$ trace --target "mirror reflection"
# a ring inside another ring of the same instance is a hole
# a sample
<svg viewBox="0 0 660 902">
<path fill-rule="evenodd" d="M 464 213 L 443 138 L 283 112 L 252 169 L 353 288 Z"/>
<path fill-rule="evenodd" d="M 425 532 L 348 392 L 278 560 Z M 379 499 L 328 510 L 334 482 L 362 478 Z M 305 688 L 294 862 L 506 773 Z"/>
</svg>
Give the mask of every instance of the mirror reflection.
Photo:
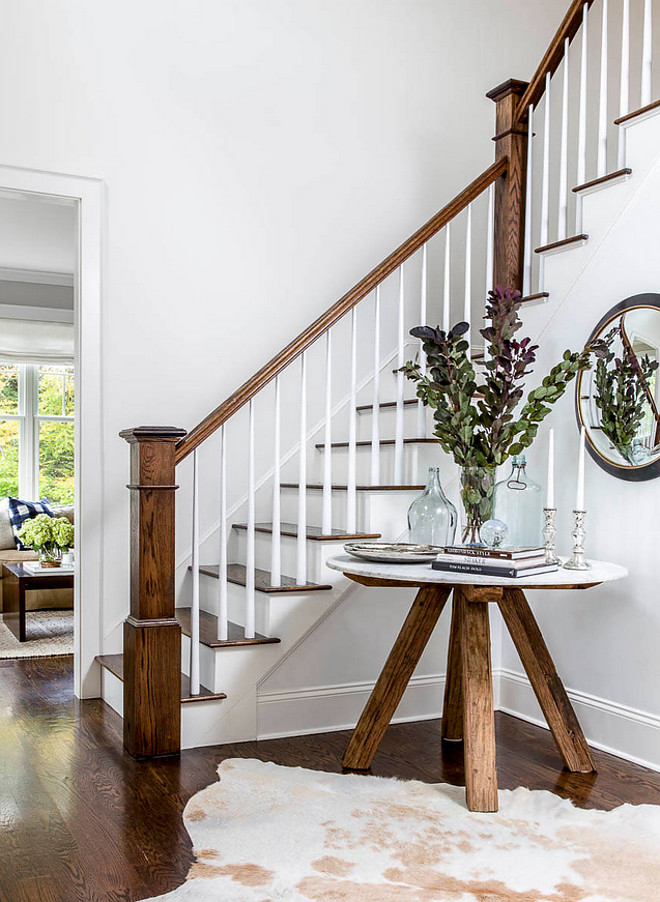
<svg viewBox="0 0 660 902">
<path fill-rule="evenodd" d="M 660 364 L 660 308 L 660 295 L 641 295 L 618 304 L 601 322 L 590 339 L 597 352 L 593 369 L 582 374 L 577 385 L 578 419 L 585 427 L 591 453 L 604 468 L 616 475 L 629 479 L 646 479 L 659 474 L 646 469 L 657 463 L 660 471 L 660 405 L 658 371 Z M 633 303 L 638 299 L 651 300 L 651 303 Z"/>
</svg>

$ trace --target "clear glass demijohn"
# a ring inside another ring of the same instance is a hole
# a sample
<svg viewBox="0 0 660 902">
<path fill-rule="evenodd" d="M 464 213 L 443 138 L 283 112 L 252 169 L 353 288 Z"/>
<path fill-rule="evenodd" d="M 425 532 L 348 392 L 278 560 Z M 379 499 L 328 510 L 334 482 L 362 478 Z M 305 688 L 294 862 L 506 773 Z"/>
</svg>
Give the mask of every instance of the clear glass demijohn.
<svg viewBox="0 0 660 902">
<path fill-rule="evenodd" d="M 428 478 L 425 490 L 410 506 L 408 513 L 409 542 L 416 544 L 422 544 L 440 546 L 446 546 L 454 542 L 458 517 L 456 508 L 445 495 L 440 482 L 438 467 L 430 467 L 428 471 Z"/>
<path fill-rule="evenodd" d="M 524 455 L 512 457 L 512 468 L 509 476 L 495 485 L 494 494 L 493 517 L 504 522 L 509 529 L 505 540 L 507 545 L 522 545 L 538 547 L 543 545 L 543 538 L 542 534 L 544 518 L 543 512 L 544 502 L 541 486 L 529 477 L 526 472 L 526 460 Z"/>
</svg>

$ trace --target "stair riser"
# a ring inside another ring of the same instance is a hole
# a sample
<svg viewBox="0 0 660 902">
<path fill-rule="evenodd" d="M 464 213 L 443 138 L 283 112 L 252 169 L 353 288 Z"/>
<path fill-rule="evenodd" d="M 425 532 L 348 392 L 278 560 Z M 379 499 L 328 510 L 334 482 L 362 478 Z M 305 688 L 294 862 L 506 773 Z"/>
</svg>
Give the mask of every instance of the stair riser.
<svg viewBox="0 0 660 902">
<path fill-rule="evenodd" d="M 406 513 L 410 504 L 419 494 L 418 490 L 411 491 L 369 492 L 357 491 L 357 526 L 359 530 L 370 533 L 377 532 L 382 534 L 384 540 L 390 541 L 398 537 L 406 525 Z M 332 496 L 332 528 L 347 528 L 347 491 L 333 491 Z M 307 490 L 307 521 L 312 524 L 322 524 L 323 492 L 318 490 Z M 295 522 L 297 518 L 298 490 L 283 489 L 281 499 L 282 521 Z"/>
<path fill-rule="evenodd" d="M 438 444 L 434 442 L 421 444 L 409 443 L 404 445 L 403 453 L 404 465 L 404 484 L 413 485 L 425 483 L 429 466 L 441 466 L 443 460 L 446 456 Z M 395 445 L 381 445 L 379 454 L 380 470 L 379 484 L 394 484 Z M 371 446 L 361 446 L 356 448 L 356 460 L 357 484 L 366 485 L 372 484 L 371 475 Z M 332 482 L 336 484 L 346 484 L 348 473 L 348 447 L 333 448 L 332 457 Z M 321 483 L 323 479 L 323 451 L 315 450 L 315 457 L 310 460 L 309 482 Z"/>
<path fill-rule="evenodd" d="M 306 541 L 307 573 L 307 578 L 310 582 L 334 585 L 342 579 L 341 575 L 331 571 L 324 566 L 324 562 L 328 557 L 343 552 L 343 540 L 328 542 Z M 297 557 L 297 540 L 293 537 L 281 536 L 281 562 L 282 573 L 292 577 L 296 577 Z M 255 533 L 255 551 L 257 567 L 270 570 L 271 558 L 271 534 Z M 244 564 L 246 558 L 246 531 L 240 530 L 237 536 L 237 560 Z"/>
<path fill-rule="evenodd" d="M 417 405 L 404 405 L 403 412 L 404 435 L 410 437 L 424 437 L 432 435 L 432 420 L 428 411 L 424 410 L 424 422 L 426 426 L 426 434 L 421 433 L 419 427 Z M 394 439 L 396 434 L 396 408 L 380 408 L 379 417 L 379 431 L 381 439 Z M 357 414 L 357 434 L 358 440 L 370 441 L 372 436 L 373 416 L 373 410 L 365 410 Z"/>
</svg>

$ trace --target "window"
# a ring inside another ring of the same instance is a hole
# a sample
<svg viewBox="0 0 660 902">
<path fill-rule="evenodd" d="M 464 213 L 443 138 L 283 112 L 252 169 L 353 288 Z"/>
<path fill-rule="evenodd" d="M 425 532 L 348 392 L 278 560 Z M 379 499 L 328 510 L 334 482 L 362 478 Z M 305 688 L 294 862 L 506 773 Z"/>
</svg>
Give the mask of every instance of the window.
<svg viewBox="0 0 660 902">
<path fill-rule="evenodd" d="M 46 497 L 56 504 L 70 504 L 74 500 L 74 380 L 72 368 L 61 366 L 0 364 L 0 495 L 5 496 L 9 494 L 30 500 Z"/>
</svg>

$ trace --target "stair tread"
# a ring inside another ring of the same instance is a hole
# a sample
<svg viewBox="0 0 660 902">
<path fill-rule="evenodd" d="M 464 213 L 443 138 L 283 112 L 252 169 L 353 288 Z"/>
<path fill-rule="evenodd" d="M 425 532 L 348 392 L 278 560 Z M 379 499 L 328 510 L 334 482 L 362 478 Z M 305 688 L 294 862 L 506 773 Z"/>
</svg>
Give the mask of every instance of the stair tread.
<svg viewBox="0 0 660 902">
<path fill-rule="evenodd" d="M 429 443 L 433 444 L 437 443 L 437 439 L 431 438 L 403 438 L 403 444 L 411 444 L 420 443 L 424 444 Z M 356 447 L 370 447 L 372 443 L 370 440 L 356 441 Z M 349 446 L 349 441 L 343 441 L 341 442 L 332 442 L 331 447 L 336 448 Z M 379 442 L 379 445 L 383 446 L 390 445 L 395 445 L 395 439 L 384 439 Z M 315 446 L 316 449 L 322 449 L 325 447 L 325 443 L 317 443 Z"/>
<path fill-rule="evenodd" d="M 651 103 L 614 120 L 615 125 L 620 125 L 626 123 L 643 114 L 651 111 L 660 107 L 660 100 L 656 100 Z"/>
<path fill-rule="evenodd" d="M 254 638 L 246 638 L 244 627 L 229 621 L 228 626 L 228 640 L 219 640 L 217 636 L 218 616 L 200 610 L 200 642 L 210 648 L 225 647 L 248 646 L 279 643 L 280 639 L 276 637 L 267 637 L 257 633 Z M 185 607 L 175 608 L 175 616 L 179 623 L 183 634 L 187 636 L 191 636 L 191 609 Z"/>
<path fill-rule="evenodd" d="M 332 590 L 332 586 L 328 584 L 318 584 L 310 583 L 303 585 L 298 585 L 293 577 L 281 576 L 281 586 L 271 586 L 271 575 L 269 571 L 255 569 L 255 587 L 257 591 L 272 594 L 279 594 L 297 592 L 303 592 Z M 228 581 L 234 584 L 244 586 L 246 585 L 246 565 L 231 562 L 227 567 L 227 575 Z M 213 578 L 219 578 L 219 565 L 214 564 L 200 566 L 200 573 Z"/>
<path fill-rule="evenodd" d="M 589 236 L 584 233 L 580 234 L 556 241 L 537 248 L 533 251 L 538 254 L 566 246 L 567 247 L 572 244 L 581 242 L 587 240 Z"/>
<path fill-rule="evenodd" d="M 421 491 L 426 487 L 423 485 L 356 485 L 356 491 L 408 491 L 417 490 Z M 286 489 L 299 489 L 299 483 L 281 483 L 279 488 Z M 306 489 L 311 490 L 319 491 L 324 489 L 323 484 L 307 484 Z M 347 485 L 337 485 L 333 484 L 330 488 L 334 491 L 347 491 Z"/>
<path fill-rule="evenodd" d="M 382 534 L 374 533 L 365 533 L 361 532 L 351 533 L 346 533 L 339 529 L 333 529 L 330 534 L 323 533 L 322 528 L 315 526 L 306 526 L 307 540 L 318 541 L 329 541 L 367 539 L 372 539 L 380 538 Z M 292 523 L 282 522 L 280 525 L 280 533 L 285 536 L 292 537 L 297 537 L 298 531 L 297 525 Z M 272 522 L 261 522 L 255 524 L 255 531 L 265 533 L 272 533 Z M 234 529 L 247 530 L 247 524 L 243 523 L 232 524 Z"/>
<path fill-rule="evenodd" d="M 190 678 L 181 672 L 181 703 L 196 701 L 221 700 L 227 698 L 225 693 L 214 692 L 206 687 L 200 686 L 200 695 L 192 695 L 190 691 Z M 124 669 L 123 654 L 112 654 L 108 655 L 98 655 L 95 659 L 102 667 L 110 672 L 121 681 L 123 682 L 124 678 Z"/>
<path fill-rule="evenodd" d="M 606 183 L 615 180 L 630 176 L 632 173 L 632 168 L 624 167 L 600 177 L 596 178 L 577 186 L 572 189 L 573 193 L 577 193 Z"/>
<path fill-rule="evenodd" d="M 378 405 L 380 409 L 391 409 L 397 407 L 397 401 L 389 401 L 387 402 L 382 402 Z M 356 411 L 359 413 L 364 411 L 373 410 L 373 404 L 367 404 L 363 405 L 356 406 Z M 407 399 L 403 401 L 403 406 L 415 406 L 419 403 L 419 399 Z"/>
</svg>

